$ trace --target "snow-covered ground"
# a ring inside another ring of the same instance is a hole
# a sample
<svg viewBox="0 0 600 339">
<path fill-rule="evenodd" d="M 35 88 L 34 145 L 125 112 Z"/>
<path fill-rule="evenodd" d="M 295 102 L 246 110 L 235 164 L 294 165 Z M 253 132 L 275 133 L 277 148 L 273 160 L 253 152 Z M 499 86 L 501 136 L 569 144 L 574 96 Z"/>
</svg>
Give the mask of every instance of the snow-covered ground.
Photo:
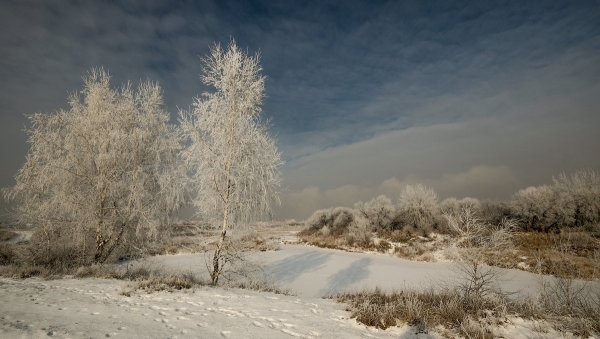
<svg viewBox="0 0 600 339">
<path fill-rule="evenodd" d="M 291 289 L 297 296 L 289 296 L 235 289 L 204 287 L 187 291 L 147 293 L 134 293 L 129 297 L 119 294 L 130 284 L 124 281 L 96 279 L 65 279 L 45 281 L 38 279 L 15 280 L 0 278 L 0 338 L 39 338 L 43 337 L 96 338 L 114 337 L 129 338 L 283 338 L 288 337 L 321 338 L 421 338 L 440 337 L 436 334 L 415 334 L 415 329 L 407 325 L 390 328 L 385 331 L 367 327 L 353 320 L 343 304 L 319 297 L 343 291 L 379 288 L 390 290 L 406 288 L 424 288 L 456 283 L 456 266 L 452 262 L 434 263 L 408 261 L 384 254 L 370 253 L 353 253 L 294 244 L 285 244 L 277 251 L 247 253 L 247 262 L 261 264 L 265 275 L 281 287 Z M 495 330 L 495 334 L 507 338 L 554 338 L 563 336 L 545 324 L 512 317 L 507 324 Z M 205 259 L 201 253 L 150 257 L 144 261 L 161 269 L 206 274 Z M 530 294 L 538 288 L 539 278 L 532 274 L 515 270 L 505 270 L 500 286 L 506 290 Z"/>
<path fill-rule="evenodd" d="M 379 288 L 387 291 L 409 288 L 417 289 L 457 284 L 460 279 L 458 265 L 450 262 L 439 262 L 435 263 L 404 260 L 387 254 L 349 252 L 302 245 L 284 244 L 278 251 L 258 252 L 247 256 L 247 260 L 262 266 L 267 277 L 281 287 L 291 289 L 295 294 L 305 297 L 318 297 L 330 295 L 340 292 Z M 148 259 L 151 264 L 167 269 L 200 274 L 206 274 L 205 256 L 201 254 L 181 254 L 152 257 Z M 498 269 L 502 274 L 497 286 L 508 292 L 516 292 L 526 295 L 535 295 L 540 285 L 540 276 L 523 271 Z"/>
<path fill-rule="evenodd" d="M 237 289 L 201 288 L 192 291 L 141 293 L 127 297 L 119 294 L 126 284 L 122 281 L 95 279 L 67 279 L 47 281 L 32 279 L 18 281 L 0 278 L 0 338 L 40 338 L 50 336 L 64 338 L 103 338 L 107 337 L 134 338 L 307 338 L 321 337 L 326 338 L 429 338 L 428 334 L 415 335 L 413 329 L 407 326 L 384 331 L 366 327 L 350 318 L 343 305 L 331 300 L 285 296 Z"/>
</svg>

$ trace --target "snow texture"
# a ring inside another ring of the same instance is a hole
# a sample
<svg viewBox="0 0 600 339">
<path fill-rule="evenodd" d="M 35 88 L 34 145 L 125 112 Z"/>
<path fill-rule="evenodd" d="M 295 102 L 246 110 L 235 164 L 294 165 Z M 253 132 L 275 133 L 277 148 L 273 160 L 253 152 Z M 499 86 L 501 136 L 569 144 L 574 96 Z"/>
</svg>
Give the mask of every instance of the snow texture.
<svg viewBox="0 0 600 339">
<path fill-rule="evenodd" d="M 17 281 L 0 277 L 0 338 L 38 338 L 50 336 L 64 338 L 100 337 L 143 338 L 342 338 L 431 338 L 442 337 L 434 332 L 417 334 L 415 328 L 407 325 L 381 330 L 370 328 L 356 322 L 345 309 L 346 305 L 318 297 L 342 291 L 379 288 L 386 290 L 435 287 L 455 283 L 455 264 L 415 262 L 377 253 L 354 253 L 296 245 L 283 245 L 280 251 L 253 253 L 248 256 L 250 261 L 262 262 L 266 274 L 281 286 L 293 289 L 297 296 L 287 296 L 243 290 L 206 287 L 185 291 L 146 294 L 142 292 L 126 297 L 119 293 L 128 285 L 125 281 L 96 279 L 68 279 L 48 281 L 30 279 Z M 507 338 L 546 338 L 571 337 L 552 330 L 548 323 L 511 318 L 507 324 L 494 329 L 494 334 Z M 202 254 L 161 256 L 146 259 L 146 264 L 160 265 L 163 269 L 197 273 L 207 275 Z M 537 275 L 515 270 L 505 270 L 504 280 L 500 284 L 502 288 L 527 294 L 534 294 L 539 286 Z"/>
<path fill-rule="evenodd" d="M 459 281 L 458 265 L 450 262 L 420 262 L 401 259 L 387 254 L 373 253 L 357 253 L 299 245 L 282 245 L 279 251 L 260 252 L 249 255 L 248 259 L 262 265 L 267 276 L 281 287 L 290 289 L 299 296 L 308 297 L 319 297 L 331 295 L 340 292 L 379 288 L 389 291 L 410 288 L 419 289 L 433 287 L 455 286 Z M 540 287 L 539 275 L 517 270 L 499 269 L 502 277 L 497 286 L 508 292 L 516 292 L 523 295 L 535 295 Z M 205 275 L 205 260 L 202 254 L 181 254 L 152 257 L 147 260 L 151 263 L 169 269 L 184 272 L 194 272 Z"/>
<path fill-rule="evenodd" d="M 406 326 L 384 331 L 366 327 L 349 318 L 349 313 L 344 310 L 344 305 L 325 299 L 309 299 L 234 289 L 227 290 L 209 287 L 185 292 L 162 292 L 150 294 L 137 294 L 127 297 L 118 294 L 125 285 L 122 281 L 94 279 L 75 280 L 71 279 L 48 281 L 33 279 L 18 281 L 0 278 L 0 337 L 5 338 L 57 337 L 61 338 L 106 337 L 131 338 L 326 338 L 386 338 L 390 337 L 425 338 L 430 337 L 423 334 L 415 336 L 411 327 Z"/>
</svg>

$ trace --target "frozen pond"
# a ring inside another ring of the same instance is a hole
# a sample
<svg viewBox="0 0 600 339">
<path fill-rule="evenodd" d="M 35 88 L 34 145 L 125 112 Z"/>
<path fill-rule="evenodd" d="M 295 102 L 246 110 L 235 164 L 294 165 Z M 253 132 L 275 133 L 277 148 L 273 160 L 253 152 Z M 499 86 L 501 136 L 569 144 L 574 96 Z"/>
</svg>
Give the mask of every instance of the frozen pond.
<svg viewBox="0 0 600 339">
<path fill-rule="evenodd" d="M 266 275 L 279 286 L 290 289 L 300 296 L 311 297 L 319 297 L 346 291 L 380 288 L 388 291 L 407 288 L 433 288 L 457 284 L 459 280 L 459 268 L 457 264 L 448 262 L 422 262 L 405 260 L 386 254 L 348 252 L 302 245 L 289 245 L 282 245 L 280 250 L 276 251 L 249 253 L 246 258 L 249 262 L 259 264 Z M 517 270 L 497 269 L 502 273 L 498 283 L 500 288 L 505 291 L 528 295 L 535 295 L 542 281 L 539 275 Z M 146 260 L 165 268 L 201 274 L 206 274 L 206 260 L 211 258 L 202 254 L 181 254 L 152 257 Z"/>
</svg>

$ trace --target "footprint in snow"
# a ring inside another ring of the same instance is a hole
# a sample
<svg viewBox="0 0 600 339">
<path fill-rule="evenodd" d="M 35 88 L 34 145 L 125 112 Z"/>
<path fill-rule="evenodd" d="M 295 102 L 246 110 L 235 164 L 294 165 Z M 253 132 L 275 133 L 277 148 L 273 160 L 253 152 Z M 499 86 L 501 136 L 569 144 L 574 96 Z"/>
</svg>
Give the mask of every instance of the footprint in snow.
<svg viewBox="0 0 600 339">
<path fill-rule="evenodd" d="M 299 333 L 286 329 L 281 329 L 281 332 L 285 333 L 291 336 L 298 337 L 303 337 L 303 335 Z"/>
<path fill-rule="evenodd" d="M 262 328 L 266 327 L 265 326 L 264 324 L 258 321 L 253 321 L 253 323 L 252 324 L 257 327 Z"/>
</svg>

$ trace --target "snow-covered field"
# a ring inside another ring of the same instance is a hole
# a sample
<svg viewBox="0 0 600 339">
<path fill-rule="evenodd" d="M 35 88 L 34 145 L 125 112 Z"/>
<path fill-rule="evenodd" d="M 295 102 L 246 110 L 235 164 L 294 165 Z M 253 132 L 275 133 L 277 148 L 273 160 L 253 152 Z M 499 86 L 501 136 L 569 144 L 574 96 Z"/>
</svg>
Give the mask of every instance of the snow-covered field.
<svg viewBox="0 0 600 339">
<path fill-rule="evenodd" d="M 331 300 L 286 296 L 236 289 L 206 288 L 177 292 L 139 293 L 128 297 L 118 294 L 126 285 L 124 281 L 93 279 L 69 279 L 46 281 L 35 279 L 16 281 L 9 279 L 0 279 L 0 338 L 38 338 L 50 336 L 64 338 L 102 338 L 109 337 L 132 338 L 293 338 L 323 337 L 328 338 L 396 338 L 405 336 L 413 337 L 411 327 L 396 328 L 385 331 L 369 328 L 350 318 L 343 305 Z M 420 335 L 423 339 L 429 336 Z"/>
<path fill-rule="evenodd" d="M 433 287 L 433 288 L 456 284 L 460 279 L 459 267 L 453 262 L 439 262 L 435 263 L 404 260 L 387 254 L 375 253 L 358 253 L 301 245 L 285 244 L 277 251 L 259 252 L 249 255 L 247 259 L 262 266 L 266 277 L 281 287 L 291 289 L 295 294 L 305 297 L 321 297 L 345 291 L 353 291 L 378 288 L 389 291 L 410 288 L 418 289 Z M 206 274 L 205 257 L 201 254 L 181 254 L 152 257 L 146 261 L 153 265 L 165 269 L 202 274 Z M 540 285 L 540 279 L 537 275 L 517 270 L 497 269 L 502 272 L 498 287 L 508 292 L 515 292 L 525 295 L 535 295 Z"/>
<path fill-rule="evenodd" d="M 287 337 L 360 338 L 429 338 L 437 334 L 416 334 L 415 329 L 407 325 L 381 330 L 370 328 L 356 322 L 345 309 L 345 305 L 319 297 L 343 291 L 379 288 L 386 290 L 435 287 L 456 282 L 456 265 L 448 262 L 440 263 L 414 262 L 379 253 L 353 253 L 294 244 L 285 244 L 277 251 L 250 253 L 247 257 L 248 263 L 261 263 L 265 275 L 281 287 L 291 289 L 297 296 L 289 296 L 235 289 L 203 287 L 187 291 L 146 293 L 137 291 L 129 297 L 119 294 L 129 285 L 126 281 L 96 279 L 22 280 L 0 279 L 0 338 L 39 338 L 48 336 L 70 338 L 103 338 L 107 337 L 136 338 L 283 338 Z M 206 274 L 204 258 L 200 253 L 150 257 L 144 261 L 161 269 Z M 563 336 L 546 325 L 514 318 L 496 332 L 508 338 L 551 338 Z M 503 289 L 528 294 L 536 292 L 539 282 L 535 275 L 514 270 L 506 270 L 500 285 Z"/>
</svg>

